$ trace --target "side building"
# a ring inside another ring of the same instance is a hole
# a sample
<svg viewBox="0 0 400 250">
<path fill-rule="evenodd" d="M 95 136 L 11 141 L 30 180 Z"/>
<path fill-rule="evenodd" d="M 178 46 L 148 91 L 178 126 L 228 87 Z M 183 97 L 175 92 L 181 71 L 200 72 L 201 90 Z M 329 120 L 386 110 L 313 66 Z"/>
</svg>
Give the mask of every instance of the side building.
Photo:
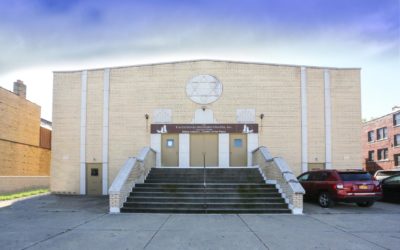
<svg viewBox="0 0 400 250">
<path fill-rule="evenodd" d="M 128 158 L 136 155 L 142 147 L 150 147 L 156 151 L 156 162 L 153 167 L 197 167 L 205 165 L 209 167 L 253 166 L 252 152 L 260 146 L 266 146 L 272 155 L 283 157 L 296 175 L 311 169 L 332 169 L 362 168 L 360 133 L 361 129 L 360 68 L 339 68 L 208 60 L 186 61 L 86 70 L 54 72 L 53 101 L 53 145 L 51 191 L 58 193 L 83 194 L 107 194 L 111 184 Z"/>
<path fill-rule="evenodd" d="M 388 114 L 364 123 L 362 129 L 362 134 L 361 134 L 363 149 L 363 165 L 366 170 L 372 173 L 378 170 L 388 170 L 396 168 L 400 168 L 400 110 L 393 109 L 395 110 Z"/>
<path fill-rule="evenodd" d="M 0 187 L 0 193 L 7 193 L 34 188 L 48 188 L 49 184 L 51 152 L 51 124 L 52 123 L 40 118 L 41 111 L 41 107 L 33 103 L 26 99 L 26 86 L 19 79 L 14 85 L 14 92 L 12 92 L 0 87 Z"/>
</svg>

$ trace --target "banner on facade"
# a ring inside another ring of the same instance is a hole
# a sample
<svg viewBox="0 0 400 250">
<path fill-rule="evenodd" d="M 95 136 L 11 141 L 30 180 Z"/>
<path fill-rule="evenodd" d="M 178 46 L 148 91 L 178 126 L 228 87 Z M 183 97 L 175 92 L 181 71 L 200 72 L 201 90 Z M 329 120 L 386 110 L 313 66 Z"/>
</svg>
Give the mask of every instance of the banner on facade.
<svg viewBox="0 0 400 250">
<path fill-rule="evenodd" d="M 151 124 L 151 134 L 174 133 L 258 133 L 258 124 Z"/>
</svg>

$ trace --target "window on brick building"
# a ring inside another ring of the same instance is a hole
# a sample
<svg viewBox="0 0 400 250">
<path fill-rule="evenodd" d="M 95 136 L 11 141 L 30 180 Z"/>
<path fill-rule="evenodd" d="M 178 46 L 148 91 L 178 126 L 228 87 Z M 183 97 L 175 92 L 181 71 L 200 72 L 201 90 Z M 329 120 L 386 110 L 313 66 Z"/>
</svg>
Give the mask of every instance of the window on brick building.
<svg viewBox="0 0 400 250">
<path fill-rule="evenodd" d="M 370 161 L 374 161 L 374 151 L 372 150 L 373 151 L 369 151 L 368 154 L 368 160 Z"/>
<path fill-rule="evenodd" d="M 387 139 L 387 127 L 385 127 L 377 129 L 377 140 Z"/>
<path fill-rule="evenodd" d="M 395 166 L 400 167 L 400 154 L 395 154 L 394 157 L 394 162 Z"/>
<path fill-rule="evenodd" d="M 388 158 L 388 149 L 386 148 L 382 149 L 378 149 L 377 153 L 378 155 L 378 160 L 387 160 Z"/>
<path fill-rule="evenodd" d="M 395 136 L 394 134 L 394 146 L 400 146 L 400 134 L 396 134 Z"/>
<path fill-rule="evenodd" d="M 368 134 L 368 142 L 370 142 L 374 141 L 374 131 L 369 131 Z"/>
<path fill-rule="evenodd" d="M 394 126 L 400 125 L 400 113 L 397 113 L 393 115 L 393 122 Z"/>
</svg>

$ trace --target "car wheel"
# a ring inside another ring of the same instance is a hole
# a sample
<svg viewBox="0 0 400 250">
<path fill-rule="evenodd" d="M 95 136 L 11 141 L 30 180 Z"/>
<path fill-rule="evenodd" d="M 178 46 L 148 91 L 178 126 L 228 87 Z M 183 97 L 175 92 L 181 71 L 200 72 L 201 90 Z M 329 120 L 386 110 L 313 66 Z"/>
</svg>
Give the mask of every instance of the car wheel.
<svg viewBox="0 0 400 250">
<path fill-rule="evenodd" d="M 325 192 L 323 192 L 319 194 L 318 198 L 318 202 L 321 207 L 326 208 L 327 208 L 333 205 L 333 201 L 329 193 Z"/>
<path fill-rule="evenodd" d="M 370 207 L 375 203 L 372 201 L 368 201 L 366 202 L 359 202 L 356 204 L 360 207 Z"/>
</svg>

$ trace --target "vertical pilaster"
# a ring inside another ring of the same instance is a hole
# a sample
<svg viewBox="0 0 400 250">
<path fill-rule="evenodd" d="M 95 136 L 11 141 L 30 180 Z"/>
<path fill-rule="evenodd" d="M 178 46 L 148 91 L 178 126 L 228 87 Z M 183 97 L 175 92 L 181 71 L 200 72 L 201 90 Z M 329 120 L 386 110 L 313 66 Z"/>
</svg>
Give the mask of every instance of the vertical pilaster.
<svg viewBox="0 0 400 250">
<path fill-rule="evenodd" d="M 108 193 L 108 167 L 109 163 L 108 158 L 109 134 L 109 101 L 110 79 L 110 69 L 104 69 L 103 84 L 103 129 L 102 134 L 103 132 L 102 149 L 102 185 L 103 185 L 102 190 L 103 195 L 107 195 Z"/>
<path fill-rule="evenodd" d="M 87 99 L 87 70 L 83 70 L 85 71 L 82 71 L 81 80 L 81 103 L 80 136 L 80 194 L 82 195 L 86 194 L 86 121 Z"/>
<path fill-rule="evenodd" d="M 229 149 L 229 134 L 227 133 L 222 133 L 218 134 L 218 159 L 219 157 L 218 162 L 220 167 L 229 167 L 229 156 L 230 158 Z"/>
<path fill-rule="evenodd" d="M 247 133 L 247 166 L 252 166 L 252 151 L 259 147 L 258 137 L 258 132 L 257 134 L 253 133 L 249 133 L 248 135 Z"/>
<path fill-rule="evenodd" d="M 161 134 L 151 134 L 151 138 L 150 145 L 152 149 L 156 151 L 156 167 L 160 167 L 161 165 Z"/>
<path fill-rule="evenodd" d="M 331 136 L 331 130 L 332 126 L 331 121 L 331 96 L 330 77 L 330 73 L 328 69 L 324 69 L 324 88 L 325 116 L 325 157 L 326 161 L 325 165 L 326 169 L 331 169 L 332 167 L 332 157 Z"/>
<path fill-rule="evenodd" d="M 307 71 L 306 67 L 301 67 L 301 159 L 301 168 L 302 172 L 306 172 L 308 169 L 308 132 L 307 109 Z"/>
<path fill-rule="evenodd" d="M 188 134 L 179 134 L 179 167 L 189 167 L 190 163 L 190 135 Z"/>
</svg>

